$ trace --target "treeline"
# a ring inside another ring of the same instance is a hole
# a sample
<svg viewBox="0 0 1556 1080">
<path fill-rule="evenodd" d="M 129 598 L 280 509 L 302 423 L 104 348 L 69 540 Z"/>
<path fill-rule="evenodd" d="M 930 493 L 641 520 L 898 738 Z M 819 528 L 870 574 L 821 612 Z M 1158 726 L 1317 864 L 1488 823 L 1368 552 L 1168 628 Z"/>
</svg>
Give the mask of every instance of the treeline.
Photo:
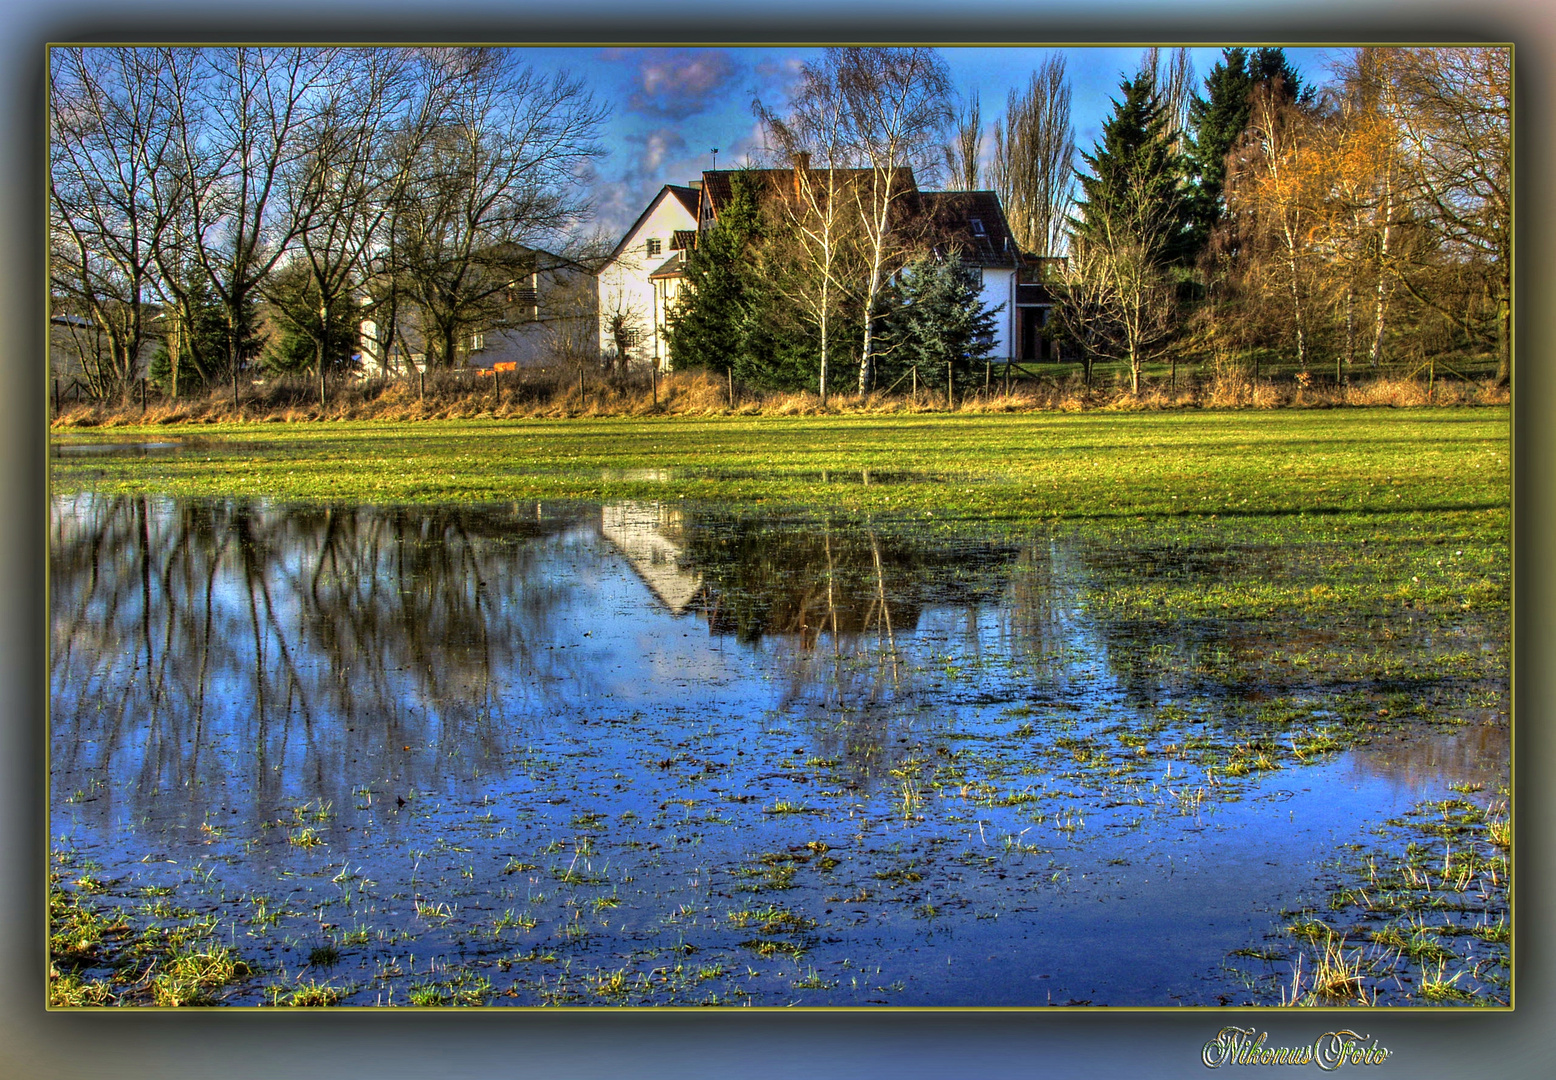
<svg viewBox="0 0 1556 1080">
<path fill-rule="evenodd" d="M 1068 262 L 1057 283 L 1061 333 L 1087 367 L 1099 360 L 1122 364 L 1136 393 L 1144 364 L 1190 362 L 1258 377 L 1261 358 L 1280 358 L 1295 366 L 1299 380 L 1330 371 L 1338 384 L 1358 372 L 1422 370 L 1469 355 L 1495 355 L 1497 383 L 1507 384 L 1511 371 L 1511 54 L 1506 48 L 1361 48 L 1336 65 L 1331 83 L 1306 85 L 1278 49 L 1227 49 L 1204 81 L 1204 93 L 1184 93 L 1185 50 L 1165 62 L 1155 51 L 1122 86 L 1114 110 L 1078 178 L 1080 190 L 1070 222 Z"/>
<path fill-rule="evenodd" d="M 953 220 L 939 220 L 918 185 L 940 171 L 941 141 L 953 119 L 953 93 L 947 65 L 932 49 L 829 48 L 803 67 L 783 111 L 753 102 L 779 168 L 736 174 L 715 227 L 702 233 L 686 261 L 683 281 L 665 327 L 672 367 L 724 370 L 747 385 L 767 389 L 816 391 L 824 403 L 835 388 L 867 393 L 919 382 L 930 388 L 969 384 L 994 346 L 994 312 L 983 308 L 979 268 L 961 257 Z"/>
<path fill-rule="evenodd" d="M 781 109 L 753 103 L 779 169 L 753 171 L 687 257 L 680 300 L 666 329 L 673 364 L 722 372 L 753 388 L 874 391 L 978 381 L 997 315 L 980 304 L 977 267 L 964 263 L 919 191 L 943 179 L 955 190 L 997 190 L 1017 246 L 1044 268 L 1056 308 L 1046 332 L 1090 376 L 1098 363 L 1123 370 L 1136 394 L 1148 369 L 1258 378 L 1274 361 L 1308 380 L 1493 359 L 1500 384 L 1511 374 L 1511 54 L 1507 48 L 1366 48 L 1349 51 L 1325 84 L 1307 84 L 1279 49 L 1227 49 L 1203 81 L 1194 78 L 1187 50 L 1149 50 L 1121 90 L 1096 146 L 1077 155 L 1065 63 L 1056 53 L 1008 100 L 1004 114 L 986 129 L 977 100 L 959 100 L 934 49 L 832 48 L 805 66 Z M 596 155 L 601 111 L 577 79 L 537 74 L 512 50 L 458 48 L 69 48 L 50 50 L 50 283 L 56 338 L 73 340 L 88 394 L 112 399 L 146 374 L 171 396 L 238 383 L 260 370 L 314 378 L 322 400 L 328 374 L 349 369 L 359 348 L 386 359 L 416 351 L 431 368 L 457 366 L 472 334 L 502 328 L 542 245 L 559 251 L 588 211 L 582 170 Z"/>
<path fill-rule="evenodd" d="M 1045 332 L 1090 380 L 1098 363 L 1122 372 L 1135 395 L 1149 366 L 1175 387 L 1181 367 L 1214 379 L 1256 382 L 1277 363 L 1306 387 L 1316 378 L 1400 377 L 1494 357 L 1497 384 L 1507 384 L 1511 370 L 1511 55 L 1506 48 L 1360 48 L 1346 54 L 1327 83 L 1306 83 L 1279 48 L 1229 48 L 1197 86 L 1187 50 L 1146 50 L 1137 72 L 1124 78 L 1097 144 L 1077 153 L 1064 60 L 1052 56 L 1010 100 L 993 127 L 992 169 L 983 173 L 985 131 L 977 99 L 956 101 L 944 66 L 929 50 L 831 49 L 804 68 L 786 113 L 755 106 L 779 161 L 793 169 L 793 190 L 775 192 L 758 173 L 687 259 L 685 286 L 667 327 L 675 365 L 727 369 L 752 385 L 827 391 L 843 354 L 856 360 L 858 391 L 888 390 L 910 370 L 930 384 L 977 379 L 989 350 L 993 313 L 980 306 L 972 273 L 916 206 L 904 165 L 924 184 L 943 178 L 956 190 L 996 189 L 1012 233 L 1056 303 Z"/>
<path fill-rule="evenodd" d="M 452 365 L 469 334 L 502 325 L 514 280 L 534 270 L 534 249 L 563 235 L 587 210 L 576 171 L 601 152 L 594 141 L 602 112 L 575 78 L 537 74 L 509 50 L 470 48 L 70 48 L 50 50 L 50 283 L 57 336 L 76 338 L 82 380 L 97 398 L 123 393 L 142 372 L 143 352 L 152 354 L 149 376 L 172 394 L 231 381 L 260 369 L 314 375 L 322 395 L 327 373 L 349 366 L 363 322 L 376 328 L 369 346 L 380 358 L 411 351 L 396 335 L 408 325 L 430 367 Z"/>
</svg>

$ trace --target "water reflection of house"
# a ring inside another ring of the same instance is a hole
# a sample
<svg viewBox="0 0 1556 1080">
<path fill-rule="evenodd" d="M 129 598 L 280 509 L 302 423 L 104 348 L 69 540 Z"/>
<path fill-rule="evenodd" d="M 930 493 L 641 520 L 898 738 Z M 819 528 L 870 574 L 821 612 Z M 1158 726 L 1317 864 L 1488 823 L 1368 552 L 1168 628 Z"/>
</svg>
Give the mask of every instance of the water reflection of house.
<svg viewBox="0 0 1556 1080">
<path fill-rule="evenodd" d="M 606 503 L 601 509 L 601 534 L 617 548 L 652 592 L 675 615 L 679 616 L 692 609 L 703 593 L 703 579 L 700 572 L 682 569 L 681 562 L 684 555 L 683 518 L 681 510 L 650 502 Z"/>
</svg>

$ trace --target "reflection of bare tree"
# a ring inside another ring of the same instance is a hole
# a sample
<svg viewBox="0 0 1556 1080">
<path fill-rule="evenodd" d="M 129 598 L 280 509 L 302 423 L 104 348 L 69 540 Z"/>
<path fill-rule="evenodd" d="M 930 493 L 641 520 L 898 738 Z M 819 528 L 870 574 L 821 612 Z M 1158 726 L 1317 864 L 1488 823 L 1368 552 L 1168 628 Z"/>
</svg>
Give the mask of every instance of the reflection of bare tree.
<svg viewBox="0 0 1556 1080">
<path fill-rule="evenodd" d="M 573 519 L 527 518 L 489 509 L 280 508 L 254 502 L 175 503 L 151 499 L 82 496 L 56 504 L 53 524 L 51 712 L 55 792 L 92 791 L 93 811 L 108 818 L 125 797 L 137 814 L 159 815 L 157 795 L 178 791 L 177 811 L 188 820 L 236 808 L 269 815 L 284 798 L 343 799 L 356 786 L 426 786 L 435 770 L 457 759 L 465 769 L 494 769 L 510 724 L 587 685 L 588 674 L 544 647 L 550 615 L 567 587 L 548 575 L 542 550 Z M 93 780 L 129 781 L 128 791 L 100 790 Z"/>
<path fill-rule="evenodd" d="M 1008 585 L 998 607 L 999 632 L 1005 652 L 1023 656 L 1036 677 L 1052 692 L 1060 692 L 1083 676 L 1085 664 L 1097 654 L 1107 655 L 1107 647 L 1080 624 L 1079 570 L 1072 546 L 1054 537 L 1034 539 L 1023 546 L 1012 567 Z"/>
</svg>

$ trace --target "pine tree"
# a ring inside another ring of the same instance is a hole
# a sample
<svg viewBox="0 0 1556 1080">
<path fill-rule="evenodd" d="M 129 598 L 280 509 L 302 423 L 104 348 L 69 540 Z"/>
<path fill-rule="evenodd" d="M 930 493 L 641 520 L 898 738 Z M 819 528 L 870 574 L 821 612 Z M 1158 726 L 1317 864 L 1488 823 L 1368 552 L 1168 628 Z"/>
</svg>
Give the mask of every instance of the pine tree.
<svg viewBox="0 0 1556 1080">
<path fill-rule="evenodd" d="M 1281 48 L 1260 48 L 1251 53 L 1243 47 L 1223 49 L 1223 57 L 1205 79 L 1206 97 L 1195 96 L 1189 106 L 1189 129 L 1186 145 L 1187 172 L 1192 184 L 1192 243 L 1195 250 L 1202 248 L 1224 213 L 1223 194 L 1228 153 L 1246 130 L 1251 112 L 1251 98 L 1254 88 L 1264 82 L 1278 80 L 1283 98 L 1292 101 L 1311 96 L 1311 88 L 1304 88 Z"/>
<path fill-rule="evenodd" d="M 917 365 L 919 383 L 944 388 L 948 364 L 956 385 L 965 385 L 977 379 L 980 362 L 994 349 L 995 315 L 1002 308 L 986 309 L 981 302 L 981 285 L 975 268 L 967 266 L 956 255 L 944 260 L 927 254 L 905 268 L 895 287 L 892 306 L 887 319 L 882 362 L 883 373 L 894 376 Z"/>
<path fill-rule="evenodd" d="M 1123 243 L 1138 246 L 1152 263 L 1165 266 L 1184 262 L 1191 253 L 1190 207 L 1184 183 L 1183 159 L 1172 150 L 1169 118 L 1147 71 L 1121 84 L 1123 99 L 1114 101 L 1114 113 L 1103 126 L 1102 138 L 1091 154 L 1081 154 L 1091 173 L 1078 175 L 1082 196 L 1076 204 L 1077 216 L 1071 218 L 1072 235 L 1077 242 L 1111 247 Z"/>
<path fill-rule="evenodd" d="M 687 257 L 681 289 L 672 312 L 667 338 L 672 365 L 675 369 L 703 368 L 719 372 L 729 371 L 742 383 L 776 389 L 801 389 L 815 384 L 819 354 L 788 310 L 783 309 L 769 275 L 783 271 L 763 256 L 772 254 L 768 229 L 761 216 L 756 191 L 744 177 L 732 177 L 732 196 L 714 228 L 699 234 L 697 246 Z"/>
<path fill-rule="evenodd" d="M 754 194 L 740 177 L 732 180 L 732 199 L 714 227 L 698 234 L 696 247 L 685 255 L 684 275 L 669 322 L 667 337 L 672 367 L 677 370 L 700 368 L 719 370 L 733 367 L 744 352 L 749 322 L 746 250 L 757 231 L 758 221 Z"/>
<path fill-rule="evenodd" d="M 1093 153 L 1082 155 L 1091 172 L 1078 177 L 1084 197 L 1077 205 L 1080 216 L 1072 219 L 1072 236 L 1059 314 L 1061 332 L 1086 356 L 1123 361 L 1129 366 L 1132 392 L 1139 394 L 1143 365 L 1166 354 L 1177 331 L 1175 273 L 1191 254 L 1190 207 L 1181 156 L 1173 150 L 1167 112 L 1154 87 L 1153 74 L 1147 69 L 1121 85 L 1123 91 Z"/>
</svg>

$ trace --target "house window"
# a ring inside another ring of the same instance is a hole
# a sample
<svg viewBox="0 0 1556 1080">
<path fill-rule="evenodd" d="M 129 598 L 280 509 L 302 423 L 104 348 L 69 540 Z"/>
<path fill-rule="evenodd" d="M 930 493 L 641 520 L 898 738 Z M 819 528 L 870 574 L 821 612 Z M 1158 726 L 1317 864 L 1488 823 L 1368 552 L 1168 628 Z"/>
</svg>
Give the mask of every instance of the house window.
<svg viewBox="0 0 1556 1080">
<path fill-rule="evenodd" d="M 972 233 L 980 238 L 986 236 L 986 231 L 983 223 L 980 218 L 970 218 L 969 223 Z"/>
<path fill-rule="evenodd" d="M 484 350 L 484 333 L 477 333 L 471 334 L 469 346 L 469 351 L 473 353 Z"/>
<path fill-rule="evenodd" d="M 533 319 L 538 317 L 538 271 L 523 278 L 510 282 L 505 296 L 510 307 L 509 317 L 515 319 Z"/>
<path fill-rule="evenodd" d="M 649 238 L 646 243 L 647 255 L 650 257 L 657 257 L 661 255 L 662 251 L 662 241 L 658 238 Z"/>
</svg>

